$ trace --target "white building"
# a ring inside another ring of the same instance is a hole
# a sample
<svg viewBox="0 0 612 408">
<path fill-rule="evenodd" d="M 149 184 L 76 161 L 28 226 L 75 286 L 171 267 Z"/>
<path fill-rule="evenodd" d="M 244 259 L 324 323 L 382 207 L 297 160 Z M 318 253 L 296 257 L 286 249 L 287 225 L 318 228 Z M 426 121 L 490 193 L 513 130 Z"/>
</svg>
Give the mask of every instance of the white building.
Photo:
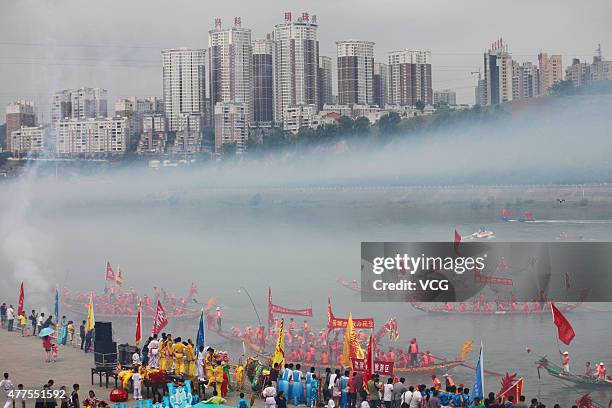
<svg viewBox="0 0 612 408">
<path fill-rule="evenodd" d="M 209 31 L 208 44 L 209 48 L 210 92 L 211 105 L 215 106 L 217 102 L 234 102 L 247 104 L 248 116 L 252 120 L 253 108 L 253 53 L 250 29 L 241 27 L 241 17 L 234 17 L 234 27 L 226 28 L 221 28 L 221 18 L 215 18 L 215 28 Z"/>
<path fill-rule="evenodd" d="M 318 125 L 317 108 L 315 105 L 296 105 L 294 106 L 290 106 L 285 109 L 283 113 L 283 129 L 292 133 L 297 134 L 300 128 L 305 127 L 315 127 Z"/>
<path fill-rule="evenodd" d="M 338 99 L 339 103 L 344 105 L 363 104 L 373 105 L 373 77 L 374 55 L 374 43 L 368 41 L 349 40 L 336 42 L 337 50 L 338 90 Z"/>
<path fill-rule="evenodd" d="M 434 92 L 434 104 L 444 104 L 450 106 L 456 105 L 456 92 L 450 89 L 445 89 Z"/>
<path fill-rule="evenodd" d="M 222 153 L 224 145 L 231 144 L 236 144 L 236 152 L 241 152 L 246 151 L 249 132 L 248 119 L 248 110 L 247 105 L 243 103 L 220 102 L 215 105 L 214 111 L 215 135 L 215 152 Z"/>
<path fill-rule="evenodd" d="M 273 33 L 273 39 L 275 43 L 275 121 L 278 122 L 282 120 L 284 112 L 288 107 L 298 105 L 314 105 L 317 110 L 319 101 L 318 88 L 319 47 L 318 36 L 318 28 L 316 16 L 311 16 L 307 13 L 302 13 L 297 21 L 293 21 L 291 12 L 286 12 L 284 22 L 275 26 Z"/>
<path fill-rule="evenodd" d="M 431 53 L 429 51 L 405 49 L 403 50 L 390 52 L 388 55 L 389 77 L 389 104 L 404 106 L 415 106 L 418 101 L 422 102 L 426 105 L 433 105 L 433 99 Z"/>
<path fill-rule="evenodd" d="M 11 151 L 17 154 L 42 153 L 45 149 L 46 138 L 45 137 L 45 128 L 42 126 L 24 126 L 11 132 L 10 141 Z"/>
<path fill-rule="evenodd" d="M 105 117 L 108 115 L 107 99 L 107 90 L 100 88 L 92 88 L 84 87 L 79 89 L 67 90 L 63 90 L 55 93 L 51 106 L 51 122 L 52 124 L 59 120 L 74 118 L 75 119 L 94 118 L 102 116 Z"/>
<path fill-rule="evenodd" d="M 127 148 L 128 136 L 128 126 L 127 119 L 123 117 L 113 117 L 105 118 L 102 117 L 98 118 L 74 119 L 63 120 L 55 122 L 55 150 L 57 155 L 62 156 L 86 155 L 109 154 L 121 154 L 125 152 Z"/>
<path fill-rule="evenodd" d="M 373 104 L 379 106 L 382 110 L 389 102 L 389 68 L 387 64 L 381 63 L 374 63 L 373 72 Z"/>
<path fill-rule="evenodd" d="M 157 154 L 164 153 L 165 151 L 167 139 L 167 120 L 163 114 L 144 114 L 142 121 L 142 133 L 140 134 L 137 149 L 138 154 Z"/>
<path fill-rule="evenodd" d="M 513 63 L 511 54 L 508 51 L 507 44 L 506 46 L 501 39 L 492 44 L 491 48 L 484 54 L 485 75 L 486 89 L 486 105 L 492 105 L 507 102 L 513 100 Z"/>
<path fill-rule="evenodd" d="M 163 114 L 164 108 L 162 98 L 155 97 L 139 98 L 134 96 L 118 100 L 115 104 L 115 116 L 126 117 L 128 120 L 130 143 L 132 149 L 134 149 L 139 137 L 143 130 L 143 117 L 147 114 Z"/>
<path fill-rule="evenodd" d="M 205 49 L 197 49 L 179 48 L 162 50 L 163 70 L 163 91 L 164 109 L 168 119 L 169 131 L 178 131 L 178 118 L 180 114 L 189 114 L 193 113 L 200 114 L 205 117 L 206 113 L 205 90 Z"/>
</svg>

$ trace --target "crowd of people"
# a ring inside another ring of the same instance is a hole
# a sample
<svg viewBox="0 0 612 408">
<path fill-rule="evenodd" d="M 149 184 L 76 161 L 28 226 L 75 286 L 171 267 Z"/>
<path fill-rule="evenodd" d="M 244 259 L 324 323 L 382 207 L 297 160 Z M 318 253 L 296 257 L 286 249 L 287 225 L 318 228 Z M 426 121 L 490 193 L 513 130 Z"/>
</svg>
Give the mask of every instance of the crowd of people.
<svg viewBox="0 0 612 408">
<path fill-rule="evenodd" d="M 535 398 L 528 405 L 523 395 L 516 402 L 513 397 L 499 398 L 492 392 L 484 399 L 474 398 L 467 387 L 456 385 L 450 375 L 445 374 L 442 382 L 436 375 L 432 375 L 432 383 L 408 385 L 405 378 L 392 377 L 383 380 L 378 374 L 366 379 L 363 373 L 329 368 L 341 349 L 338 336 L 334 337 L 329 345 L 326 338 L 311 330 L 306 320 L 300 330 L 292 320 L 287 333 L 285 354 L 288 361 L 299 361 L 312 366 L 304 373 L 299 363 L 287 363 L 283 368 L 276 364 L 267 372 L 262 373 L 264 386 L 261 397 L 266 408 L 285 408 L 289 405 L 313 407 L 340 408 L 440 408 L 450 407 L 497 408 L 547 408 Z M 225 404 L 232 383 L 238 391 L 242 390 L 245 366 L 240 364 L 231 367 L 235 382 L 230 382 L 230 357 L 228 353 L 217 351 L 211 347 L 196 347 L 191 339 L 183 340 L 168 333 L 149 337 L 132 358 L 132 365 L 121 369 L 120 378 L 125 389 L 132 382 L 135 399 L 142 399 L 141 385 L 145 378 L 158 371 L 169 372 L 189 378 L 204 378 L 208 380 L 207 386 L 212 389 L 212 396 L 204 402 Z M 2 328 L 18 332 L 24 336 L 33 336 L 48 328 L 52 328 L 54 335 L 42 336 L 45 351 L 52 354 L 47 361 L 53 361 L 53 349 L 57 344 L 78 346 L 75 324 L 63 316 L 57 323 L 53 317 L 32 310 L 28 320 L 15 322 L 16 314 L 12 305 L 3 303 L 0 311 Z M 74 384 L 69 396 L 58 401 L 54 398 L 39 398 L 35 403 L 35 408 L 54 408 L 58 405 L 64 408 L 84 407 L 101 408 L 108 405 L 91 391 L 84 400 L 80 401 L 78 384 Z M 378 349 L 376 358 L 391 361 L 408 366 L 422 364 L 422 355 L 431 353 L 419 353 L 416 339 L 412 339 L 406 351 L 392 348 L 385 352 Z M 7 372 L 0 384 L 0 388 L 4 394 L 5 408 L 25 408 L 25 400 L 17 398 L 7 398 L 11 390 L 23 389 L 23 385 L 14 386 Z M 90 347 L 93 333 L 86 333 L 84 320 L 79 329 L 82 349 L 87 352 Z M 244 399 L 244 394 L 240 394 L 237 408 L 248 408 L 248 403 Z M 244 332 L 256 337 L 263 329 L 250 331 L 247 327 Z M 276 326 L 266 333 L 265 339 L 278 333 Z M 328 364 L 319 364 L 325 352 L 329 353 Z M 365 332 L 359 332 L 359 340 L 365 341 Z M 52 389 L 53 383 L 44 384 L 43 389 Z M 314 363 L 320 367 L 329 367 L 320 373 Z M 215 321 L 215 326 L 219 329 L 220 323 Z M 322 349 L 329 351 L 316 352 Z"/>
<path fill-rule="evenodd" d="M 4 372 L 3 378 L 0 382 L 0 389 L 3 398 L 2 402 L 4 408 L 25 408 L 30 405 L 32 400 L 34 408 L 105 408 L 109 406 L 105 401 L 97 397 L 93 390 L 89 390 L 86 397 L 82 401 L 80 398 L 80 386 L 77 382 L 69 388 L 64 385 L 57 387 L 54 380 L 50 379 L 39 388 L 38 387 L 37 392 L 32 398 L 27 392 L 32 390 L 26 390 L 22 383 L 14 385 L 8 372 Z"/>
<path fill-rule="evenodd" d="M 298 406 L 336 408 L 460 408 L 546 408 L 546 405 L 534 398 L 527 404 L 525 396 L 521 396 L 515 401 L 514 395 L 498 396 L 492 392 L 483 398 L 473 397 L 470 393 L 470 389 L 461 384 L 456 385 L 450 375 L 444 374 L 444 384 L 433 374 L 431 386 L 424 384 L 409 385 L 405 378 L 391 377 L 385 381 L 376 373 L 369 379 L 362 373 L 326 368 L 324 373 L 318 378 L 315 367 L 311 367 L 304 376 L 299 365 L 288 363 L 282 370 L 275 364 L 268 377 L 262 395 L 266 408 L 286 408 L 287 404 Z M 561 408 L 556 403 L 553 408 Z M 572 408 L 578 408 L 575 404 Z"/>
</svg>

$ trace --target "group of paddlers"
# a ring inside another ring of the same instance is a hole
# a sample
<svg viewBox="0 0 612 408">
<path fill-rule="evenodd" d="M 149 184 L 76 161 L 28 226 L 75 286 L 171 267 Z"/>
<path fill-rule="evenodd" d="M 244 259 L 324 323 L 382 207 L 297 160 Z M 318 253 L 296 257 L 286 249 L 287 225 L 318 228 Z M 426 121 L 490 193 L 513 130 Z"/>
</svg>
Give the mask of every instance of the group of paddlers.
<svg viewBox="0 0 612 408">
<path fill-rule="evenodd" d="M 307 320 L 304 320 L 303 326 L 298 330 L 294 319 L 291 319 L 285 334 L 285 354 L 287 361 L 309 364 L 330 365 L 341 365 L 342 338 L 337 330 L 331 339 L 328 330 L 312 331 Z M 387 351 L 380 349 L 376 351 L 375 360 L 380 361 L 394 361 L 397 368 L 419 367 L 431 365 L 442 359 L 434 355 L 428 350 L 421 353 L 416 338 L 412 338 L 406 350 L 399 347 L 388 347 Z M 267 344 L 274 344 L 278 334 L 278 323 L 268 329 L 262 326 L 258 327 L 247 327 L 243 330 L 234 326 L 230 330 L 231 335 L 239 339 L 243 339 L 247 344 L 256 345 L 258 349 L 264 350 Z M 362 347 L 366 347 L 368 334 L 366 330 L 358 330 L 356 334 L 357 339 Z"/>
<path fill-rule="evenodd" d="M 100 315 L 106 315 L 129 316 L 136 315 L 139 303 L 141 303 L 143 313 L 146 315 L 155 316 L 157 301 L 160 300 L 170 314 L 174 316 L 179 316 L 190 311 L 188 307 L 188 300 L 184 297 L 177 296 L 173 293 L 169 293 L 162 289 L 154 288 L 154 294 L 152 297 L 147 294 L 139 295 L 134 288 L 125 292 L 115 289 L 115 287 L 106 287 L 102 294 L 73 292 L 65 289 L 62 294 L 62 300 L 65 305 L 80 308 L 86 313 L 91 295 L 96 313 Z"/>
</svg>

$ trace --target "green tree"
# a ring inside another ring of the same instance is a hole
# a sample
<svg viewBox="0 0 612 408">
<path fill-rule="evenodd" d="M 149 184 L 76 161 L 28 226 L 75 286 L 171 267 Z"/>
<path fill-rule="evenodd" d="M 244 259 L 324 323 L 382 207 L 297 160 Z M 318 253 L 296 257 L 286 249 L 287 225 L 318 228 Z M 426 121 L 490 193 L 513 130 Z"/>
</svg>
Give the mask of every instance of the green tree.
<svg viewBox="0 0 612 408">
<path fill-rule="evenodd" d="M 423 112 L 423 111 L 425 107 L 425 103 L 423 101 L 419 100 L 417 100 L 415 104 L 415 106 L 419 111 Z"/>
<path fill-rule="evenodd" d="M 398 125 L 400 123 L 401 119 L 400 115 L 396 112 L 391 112 L 382 116 L 379 120 L 378 124 L 380 132 L 385 135 L 396 133 Z"/>
<path fill-rule="evenodd" d="M 351 133 L 353 130 L 354 123 L 353 119 L 347 116 L 341 116 L 339 120 L 339 127 L 342 134 L 345 135 Z"/>
<path fill-rule="evenodd" d="M 353 127 L 356 134 L 360 135 L 364 135 L 370 132 L 370 122 L 368 118 L 363 116 L 361 116 L 355 120 Z"/>
<path fill-rule="evenodd" d="M 577 90 L 574 85 L 574 82 L 570 80 L 562 80 L 551 87 L 550 94 L 558 96 L 563 96 L 575 94 Z"/>
</svg>

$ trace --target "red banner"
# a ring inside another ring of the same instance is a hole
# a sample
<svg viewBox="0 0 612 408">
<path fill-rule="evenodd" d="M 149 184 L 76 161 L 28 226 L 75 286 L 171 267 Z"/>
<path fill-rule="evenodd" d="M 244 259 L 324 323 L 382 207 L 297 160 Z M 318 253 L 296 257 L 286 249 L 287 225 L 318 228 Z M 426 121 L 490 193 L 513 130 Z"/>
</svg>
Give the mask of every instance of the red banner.
<svg viewBox="0 0 612 408">
<path fill-rule="evenodd" d="M 167 314 L 163 306 L 159 300 L 158 300 L 156 313 L 154 318 L 152 330 L 152 334 L 159 334 L 168 323 Z"/>
<path fill-rule="evenodd" d="M 336 329 L 345 329 L 349 320 L 347 319 L 336 318 L 333 314 L 331 307 L 331 302 L 328 297 L 328 330 L 330 331 Z M 374 318 L 360 318 L 362 319 L 352 318 L 355 329 L 374 329 Z"/>
<path fill-rule="evenodd" d="M 394 372 L 394 362 L 378 361 L 373 361 L 373 373 L 385 376 L 393 376 Z M 353 371 L 362 372 L 367 372 L 367 364 L 365 359 L 351 358 L 352 366 Z"/>
<path fill-rule="evenodd" d="M 137 316 L 136 324 L 135 341 L 137 347 L 139 346 L 141 339 L 141 327 L 142 313 L 141 315 L 142 309 L 142 305 L 139 301 Z"/>
<path fill-rule="evenodd" d="M 268 310 L 269 320 L 270 324 L 274 322 L 274 313 L 282 314 L 299 316 L 308 317 L 312 317 L 312 308 L 302 309 L 291 309 L 276 305 L 272 303 L 272 297 L 271 288 L 269 288 Z"/>
<path fill-rule="evenodd" d="M 380 375 L 387 376 L 393 376 L 394 366 L 394 362 L 376 361 L 374 361 L 373 366 L 373 372 Z"/>
<path fill-rule="evenodd" d="M 18 310 L 17 312 L 18 316 L 22 314 L 23 310 L 24 302 L 24 287 L 23 280 L 20 285 L 19 295 L 18 306 Z"/>
</svg>

